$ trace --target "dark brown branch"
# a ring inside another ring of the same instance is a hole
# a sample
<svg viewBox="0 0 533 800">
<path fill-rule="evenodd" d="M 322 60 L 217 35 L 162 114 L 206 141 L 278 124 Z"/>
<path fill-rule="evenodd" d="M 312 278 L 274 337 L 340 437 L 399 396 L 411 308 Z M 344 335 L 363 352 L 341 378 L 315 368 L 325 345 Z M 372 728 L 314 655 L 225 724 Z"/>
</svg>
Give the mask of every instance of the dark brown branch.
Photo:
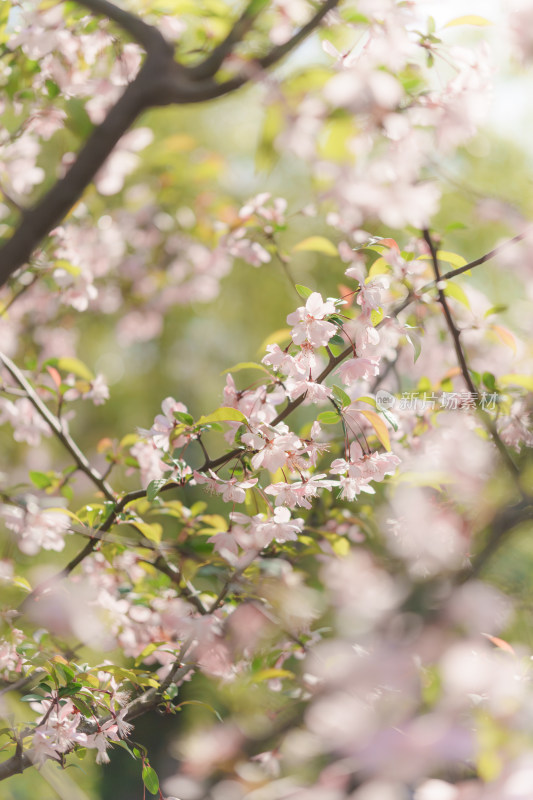
<svg viewBox="0 0 533 800">
<path fill-rule="evenodd" d="M 87 557 L 94 551 L 103 538 L 102 534 L 108 532 L 119 516 L 128 504 L 136 500 L 146 497 L 146 490 L 143 489 L 130 492 L 124 495 L 117 503 L 109 515 L 99 528 L 94 531 L 94 535 L 90 538 L 86 545 L 60 571 L 37 586 L 27 596 L 19 608 L 19 612 L 23 612 L 29 604 L 40 597 L 42 593 L 58 582 L 66 577 Z M 170 483 L 161 488 L 161 492 L 176 488 L 179 484 Z"/>
<path fill-rule="evenodd" d="M 234 48 L 244 37 L 253 25 L 259 14 L 263 9 L 259 7 L 256 0 L 251 0 L 224 40 L 199 64 L 189 68 L 189 73 L 193 80 L 198 80 L 213 77 L 216 73 L 226 58 L 230 55 Z"/>
<path fill-rule="evenodd" d="M 13 756 L 0 764 L 0 781 L 1 781 L 16 774 L 22 773 L 25 769 L 33 765 L 33 763 L 29 757 L 23 753 L 22 747 L 20 743 L 17 743 L 16 751 Z"/>
<path fill-rule="evenodd" d="M 115 501 L 115 496 L 111 487 L 97 470 L 93 468 L 84 454 L 70 435 L 63 428 L 60 422 L 41 400 L 31 385 L 26 379 L 22 373 L 8 357 L 0 352 L 0 362 L 24 391 L 27 397 L 39 414 L 50 427 L 56 437 L 71 455 L 79 469 L 84 472 L 101 492 L 106 496 L 108 500 Z"/>
<path fill-rule="evenodd" d="M 448 280 L 466 272 L 490 260 L 498 255 L 503 250 L 512 244 L 516 243 L 526 238 L 526 236 L 531 232 L 531 228 L 506 241 L 496 247 L 483 256 L 461 267 L 446 273 L 442 276 L 442 280 Z"/>
<path fill-rule="evenodd" d="M 27 262 L 33 252 L 54 227 L 58 225 L 74 204 L 78 201 L 116 145 L 142 112 L 150 107 L 201 102 L 228 94 L 249 82 L 252 72 L 274 65 L 308 36 L 339 0 L 327 0 L 304 27 L 285 44 L 274 48 L 264 57 L 251 65 L 250 71 L 220 85 L 210 78 L 198 81 L 198 66 L 196 79 L 193 72 L 174 61 L 172 47 L 157 29 L 145 23 L 139 18 L 115 6 L 107 0 L 80 0 L 81 4 L 93 12 L 106 15 L 118 24 L 144 46 L 148 55 L 135 80 L 131 83 L 100 125 L 94 129 L 69 170 L 32 208 L 22 214 L 21 221 L 13 236 L 0 249 L 0 287 L 6 283 L 7 279 Z M 208 73 L 220 57 L 220 50 L 209 68 Z M 236 34 L 242 32 L 242 24 Z"/>
<path fill-rule="evenodd" d="M 154 561 L 140 559 L 150 564 L 163 574 L 167 575 L 173 583 L 177 585 L 180 594 L 203 615 L 209 612 L 204 606 L 193 586 L 189 582 L 185 580 L 180 569 L 172 563 L 167 561 L 161 553 Z"/>
<path fill-rule="evenodd" d="M 207 84 L 201 95 L 200 100 L 207 100 L 223 96 L 234 91 L 249 82 L 256 75 L 276 64 L 293 50 L 315 30 L 327 13 L 338 5 L 339 0 L 326 0 L 307 24 L 300 29 L 296 34 L 284 44 L 274 47 L 264 56 L 248 64 L 247 69 L 229 80 L 219 84 L 213 83 Z"/>
<path fill-rule="evenodd" d="M 498 433 L 495 423 L 490 416 L 480 405 L 477 389 L 472 379 L 460 340 L 460 331 L 455 324 L 443 289 L 441 285 L 441 279 L 439 264 L 436 249 L 428 229 L 423 229 L 423 236 L 430 250 L 435 276 L 435 284 L 438 290 L 438 296 L 447 324 L 450 333 L 452 337 L 455 351 L 464 381 L 476 404 L 476 412 L 482 423 L 490 435 L 508 469 L 511 474 L 522 497 L 527 498 L 526 494 L 521 487 L 519 479 L 520 472 Z"/>
<path fill-rule="evenodd" d="M 216 459 L 205 462 L 199 470 L 203 472 L 209 469 L 215 469 L 225 464 L 234 458 L 237 458 L 248 451 L 244 448 L 237 448 Z M 354 352 L 353 346 L 351 344 L 338 356 L 330 360 L 328 364 L 316 379 L 316 383 L 322 383 L 325 379 L 346 357 Z M 269 425 L 274 426 L 281 422 L 303 403 L 306 395 L 301 396 L 290 402 L 287 405 Z"/>
<path fill-rule="evenodd" d="M 435 283 L 438 293 L 439 303 L 441 304 L 448 328 L 453 340 L 456 356 L 460 366 L 462 375 L 466 385 L 469 391 L 473 396 L 477 396 L 477 390 L 473 382 L 460 341 L 460 331 L 455 324 L 443 289 L 440 283 L 442 279 L 435 246 L 430 235 L 429 230 L 423 229 L 423 236 L 430 250 L 435 276 Z"/>
<path fill-rule="evenodd" d="M 503 509 L 492 521 L 490 525 L 490 532 L 482 549 L 473 558 L 470 566 L 458 573 L 455 582 L 461 584 L 478 576 L 485 566 L 516 526 L 525 521 L 533 519 L 533 511 L 530 501 L 524 500 L 517 504 Z"/>
<path fill-rule="evenodd" d="M 162 48 L 168 51 L 171 56 L 173 53 L 173 47 L 163 36 L 157 28 L 144 22 L 141 18 L 122 9 L 107 0 L 77 0 L 78 4 L 83 6 L 88 9 L 91 13 L 105 16 L 117 24 L 125 31 L 145 49 L 147 53 Z"/>
</svg>

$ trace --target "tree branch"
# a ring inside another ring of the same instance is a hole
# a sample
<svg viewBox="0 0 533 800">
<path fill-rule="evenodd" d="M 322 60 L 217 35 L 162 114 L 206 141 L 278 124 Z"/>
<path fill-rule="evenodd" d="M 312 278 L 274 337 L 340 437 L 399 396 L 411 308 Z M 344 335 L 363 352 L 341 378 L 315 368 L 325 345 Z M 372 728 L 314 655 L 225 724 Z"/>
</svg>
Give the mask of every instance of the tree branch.
<svg viewBox="0 0 533 800">
<path fill-rule="evenodd" d="M 78 5 L 84 6 L 92 13 L 107 17 L 118 25 L 145 49 L 147 53 L 163 47 L 173 56 L 173 46 L 168 42 L 157 28 L 144 22 L 141 18 L 122 9 L 107 0 L 77 0 Z"/>
<path fill-rule="evenodd" d="M 512 244 L 516 243 L 526 238 L 531 232 L 531 228 L 528 229 L 497 246 L 486 254 L 475 260 L 461 267 L 446 273 L 442 276 L 442 280 L 447 280 L 453 278 L 490 260 L 498 255 L 503 250 Z"/>
<path fill-rule="evenodd" d="M 488 562 L 514 528 L 522 522 L 533 519 L 533 510 L 531 506 L 531 501 L 524 500 L 519 503 L 503 509 L 492 521 L 490 525 L 490 533 L 482 549 L 473 558 L 470 566 L 458 573 L 455 582 L 461 584 L 478 576 Z"/>
<path fill-rule="evenodd" d="M 265 3 L 257 2 L 257 0 L 251 0 L 224 40 L 199 64 L 189 68 L 189 75 L 195 80 L 199 80 L 213 77 L 221 66 L 226 57 L 230 55 L 235 45 L 239 43 L 250 29 L 264 7 Z"/>
<path fill-rule="evenodd" d="M 247 65 L 247 69 L 229 80 L 219 84 L 213 82 L 207 83 L 203 90 L 199 89 L 198 100 L 193 102 L 203 101 L 223 96 L 234 91 L 249 82 L 254 74 L 259 74 L 264 70 L 276 64 L 293 50 L 315 30 L 327 13 L 338 5 L 339 0 L 326 0 L 307 24 L 302 27 L 296 34 L 284 44 L 274 47 L 264 56 L 259 58 Z"/>
<path fill-rule="evenodd" d="M 9 277 L 26 263 L 37 246 L 61 221 L 72 207 L 80 198 L 118 142 L 143 111 L 151 107 L 201 102 L 228 94 L 250 81 L 250 73 L 242 74 L 224 83 L 218 84 L 209 77 L 216 64 L 237 41 L 248 23 L 238 21 L 236 33 L 212 53 L 212 62 L 209 56 L 204 63 L 207 79 L 198 80 L 202 65 L 190 69 L 174 62 L 173 48 L 156 28 L 105 0 L 79 0 L 80 4 L 94 12 L 108 16 L 143 45 L 148 55 L 135 80 L 131 83 L 100 125 L 94 129 L 69 170 L 32 208 L 24 212 L 19 226 L 11 237 L 0 249 L 0 287 L 4 285 Z M 256 69 L 265 69 L 275 64 L 315 29 L 327 12 L 336 6 L 339 0 L 326 0 L 308 23 L 285 44 L 274 48 L 265 56 L 256 62 Z"/>
<path fill-rule="evenodd" d="M 60 422 L 45 405 L 22 373 L 7 355 L 0 353 L 0 362 L 24 391 L 28 399 L 40 415 L 50 427 L 56 437 L 69 452 L 80 470 L 85 473 L 100 491 L 106 496 L 108 500 L 115 501 L 115 496 L 111 487 L 97 470 L 93 468 L 84 454 L 70 435 L 63 428 Z"/>
<path fill-rule="evenodd" d="M 511 474 L 518 489 L 525 500 L 527 496 L 520 485 L 520 472 L 518 468 L 500 437 L 493 420 L 480 405 L 477 389 L 472 379 L 460 340 L 460 331 L 455 324 L 443 289 L 440 284 L 441 278 L 436 249 L 428 229 L 423 229 L 423 236 L 430 250 L 435 276 L 435 284 L 438 290 L 439 301 L 442 307 L 449 331 L 453 340 L 454 347 L 464 381 L 475 402 L 477 415 L 490 435 L 499 452 L 504 463 Z"/>
</svg>

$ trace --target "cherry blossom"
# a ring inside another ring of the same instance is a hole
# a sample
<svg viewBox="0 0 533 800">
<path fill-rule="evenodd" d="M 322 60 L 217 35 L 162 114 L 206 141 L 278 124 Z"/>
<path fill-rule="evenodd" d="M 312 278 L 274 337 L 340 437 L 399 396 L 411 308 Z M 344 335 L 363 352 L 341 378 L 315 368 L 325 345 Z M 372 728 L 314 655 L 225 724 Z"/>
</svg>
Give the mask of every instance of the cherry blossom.
<svg viewBox="0 0 533 800">
<path fill-rule="evenodd" d="M 64 549 L 65 543 L 64 537 L 69 530 L 70 524 L 68 516 L 60 511 L 41 509 L 35 497 L 27 496 L 24 500 L 24 505 L 17 506 L 4 504 L 0 507 L 0 512 L 5 521 L 6 527 L 15 534 L 18 547 L 24 553 L 28 555 L 35 555 L 42 549 L 47 550 L 60 551 Z"/>
<path fill-rule="evenodd" d="M 301 307 L 287 316 L 287 322 L 294 326 L 291 333 L 294 344 L 302 344 L 307 341 L 313 347 L 325 346 L 336 332 L 336 328 L 334 324 L 325 320 L 324 317 L 335 312 L 335 304 L 330 300 L 324 302 L 320 293 L 314 292 L 308 297 L 305 307 Z"/>
</svg>

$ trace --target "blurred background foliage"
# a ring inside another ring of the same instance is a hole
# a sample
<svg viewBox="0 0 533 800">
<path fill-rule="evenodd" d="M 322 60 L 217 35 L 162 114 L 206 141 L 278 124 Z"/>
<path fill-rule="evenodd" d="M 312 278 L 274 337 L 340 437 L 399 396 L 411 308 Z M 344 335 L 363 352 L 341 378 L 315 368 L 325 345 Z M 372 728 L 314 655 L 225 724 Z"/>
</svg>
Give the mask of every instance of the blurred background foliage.
<svg viewBox="0 0 533 800">
<path fill-rule="evenodd" d="M 73 436 L 98 464 L 95 437 L 119 439 L 141 427 L 149 427 L 163 400 L 170 395 L 186 404 L 195 418 L 220 406 L 225 378 L 221 373 L 238 362 L 261 360 L 263 343 L 272 332 L 285 327 L 285 317 L 301 303 L 279 259 L 257 268 L 236 260 L 230 273 L 222 281 L 219 295 L 212 302 L 173 307 L 166 317 L 161 337 L 125 347 L 118 343 L 115 330 L 123 309 L 110 314 L 79 314 L 70 308 L 62 312 L 60 325 L 79 331 L 79 357 L 95 371 L 104 373 L 111 387 L 111 399 L 101 407 L 84 404 L 71 425 Z M 155 198 L 162 213 L 186 223 L 187 230 L 210 247 L 217 243 L 211 217 L 230 222 L 247 199 L 262 191 L 287 199 L 289 217 L 316 200 L 316 192 L 306 163 L 276 150 L 275 141 L 283 122 L 276 105 L 265 102 L 265 86 L 252 86 L 224 99 L 194 107 L 160 109 L 144 114 L 136 125 L 150 127 L 155 140 L 141 153 L 140 167 L 127 177 L 122 192 L 106 198 L 90 187 L 83 199 L 95 223 L 110 210 L 129 207 L 132 197 Z M 443 236 L 443 249 L 457 252 L 469 261 L 490 250 L 499 239 L 512 233 L 506 220 L 483 219 L 479 213 L 481 202 L 492 197 L 507 204 L 511 215 L 529 220 L 533 213 L 532 171 L 530 155 L 516 142 L 487 129 L 447 163 L 435 163 L 433 178 L 443 186 L 443 202 L 432 227 Z M 117 747 L 110 764 L 96 770 L 91 756 L 63 772 L 51 763 L 0 784 L 1 800 L 53 799 L 70 800 L 130 800 L 143 797 L 139 765 Z M 194 718 L 198 726 L 217 709 L 253 702 L 253 697 L 233 696 L 231 685 L 214 695 L 213 684 L 199 675 L 194 678 L 194 692 L 186 683 L 179 698 L 205 701 L 205 707 L 185 707 L 176 716 L 162 717 L 154 713 L 137 721 L 134 738 L 148 747 L 152 763 L 163 779 L 174 772 L 175 735 Z M 529 526 L 525 526 L 490 564 L 490 578 L 507 593 L 519 597 L 522 610 L 519 637 L 533 645 L 531 624 L 533 551 Z M 285 94 L 293 104 L 319 89 L 330 68 L 316 35 L 277 71 L 286 76 Z M 292 279 L 326 295 L 338 295 L 338 283 L 343 281 L 344 264 L 338 259 L 318 253 L 302 252 L 291 255 L 289 268 Z M 205 47 L 209 38 L 224 36 L 228 23 L 227 3 L 138 2 L 141 11 L 192 14 L 205 20 L 196 32 L 198 48 Z M 78 148 L 91 127 L 81 102 L 72 99 L 68 104 L 68 125 L 45 145 L 40 160 L 50 182 L 63 155 Z M 521 284 L 494 262 L 471 275 L 472 284 L 483 289 L 495 304 L 513 304 L 521 300 Z M 286 255 L 304 237 L 321 233 L 339 242 L 322 218 L 296 215 L 279 235 L 279 249 Z M 54 448 L 29 453 L 30 448 L 12 445 L 10 428 L 0 427 L 2 470 L 17 470 L 17 460 L 31 458 L 35 469 L 45 468 Z M 341 114 L 331 124 L 321 144 L 328 159 L 344 159 L 352 122 Z M 257 374 L 245 370 L 234 377 L 243 389 Z M 520 327 L 519 315 L 503 313 L 507 324 Z M 373 226 L 368 232 L 383 237 L 392 233 L 381 226 Z M 71 536 L 64 557 L 78 550 L 79 543 Z M 16 77 L 31 86 L 32 67 Z M 201 489 L 188 489 L 191 500 L 205 497 Z M 161 265 L 147 263 L 146 273 L 157 273 Z"/>
</svg>

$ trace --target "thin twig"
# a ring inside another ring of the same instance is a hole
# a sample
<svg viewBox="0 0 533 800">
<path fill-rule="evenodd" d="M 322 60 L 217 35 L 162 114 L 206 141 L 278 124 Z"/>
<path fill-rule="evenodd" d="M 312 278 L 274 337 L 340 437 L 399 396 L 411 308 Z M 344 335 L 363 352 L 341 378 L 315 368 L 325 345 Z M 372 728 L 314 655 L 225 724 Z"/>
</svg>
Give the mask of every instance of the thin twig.
<svg viewBox="0 0 533 800">
<path fill-rule="evenodd" d="M 472 379 L 460 340 L 460 331 L 455 324 L 441 282 L 442 281 L 436 249 L 428 229 L 423 229 L 423 236 L 430 250 L 435 276 L 435 283 L 437 287 L 439 300 L 453 341 L 454 347 L 464 381 L 475 402 L 476 411 L 478 416 L 491 437 L 499 452 L 504 463 L 511 474 L 518 489 L 523 498 L 528 498 L 520 484 L 520 471 L 500 437 L 494 422 L 488 413 L 481 407 L 477 389 Z M 484 262 L 478 259 L 479 263 Z"/>
<path fill-rule="evenodd" d="M 253 10 L 258 4 L 253 0 L 246 7 L 240 17 L 235 23 L 226 37 L 200 64 L 193 66 L 189 68 L 189 73 L 194 80 L 198 80 L 213 77 L 225 60 L 232 52 L 235 46 L 244 38 L 263 9 Z"/>
<path fill-rule="evenodd" d="M 87 458 L 70 435 L 66 432 L 61 424 L 39 397 L 29 382 L 11 359 L 4 354 L 0 352 L 0 362 L 24 391 L 28 399 L 42 418 L 48 424 L 55 435 L 72 457 L 79 469 L 87 475 L 108 500 L 115 502 L 115 496 L 111 487 L 97 470 L 93 468 Z"/>
<path fill-rule="evenodd" d="M 161 553 L 153 562 L 147 559 L 139 559 L 151 565 L 156 569 L 170 578 L 170 580 L 178 586 L 180 594 L 203 615 L 207 614 L 208 610 L 203 604 L 199 597 L 197 592 L 189 581 L 185 580 L 181 571 L 177 566 L 167 561 Z"/>
</svg>

